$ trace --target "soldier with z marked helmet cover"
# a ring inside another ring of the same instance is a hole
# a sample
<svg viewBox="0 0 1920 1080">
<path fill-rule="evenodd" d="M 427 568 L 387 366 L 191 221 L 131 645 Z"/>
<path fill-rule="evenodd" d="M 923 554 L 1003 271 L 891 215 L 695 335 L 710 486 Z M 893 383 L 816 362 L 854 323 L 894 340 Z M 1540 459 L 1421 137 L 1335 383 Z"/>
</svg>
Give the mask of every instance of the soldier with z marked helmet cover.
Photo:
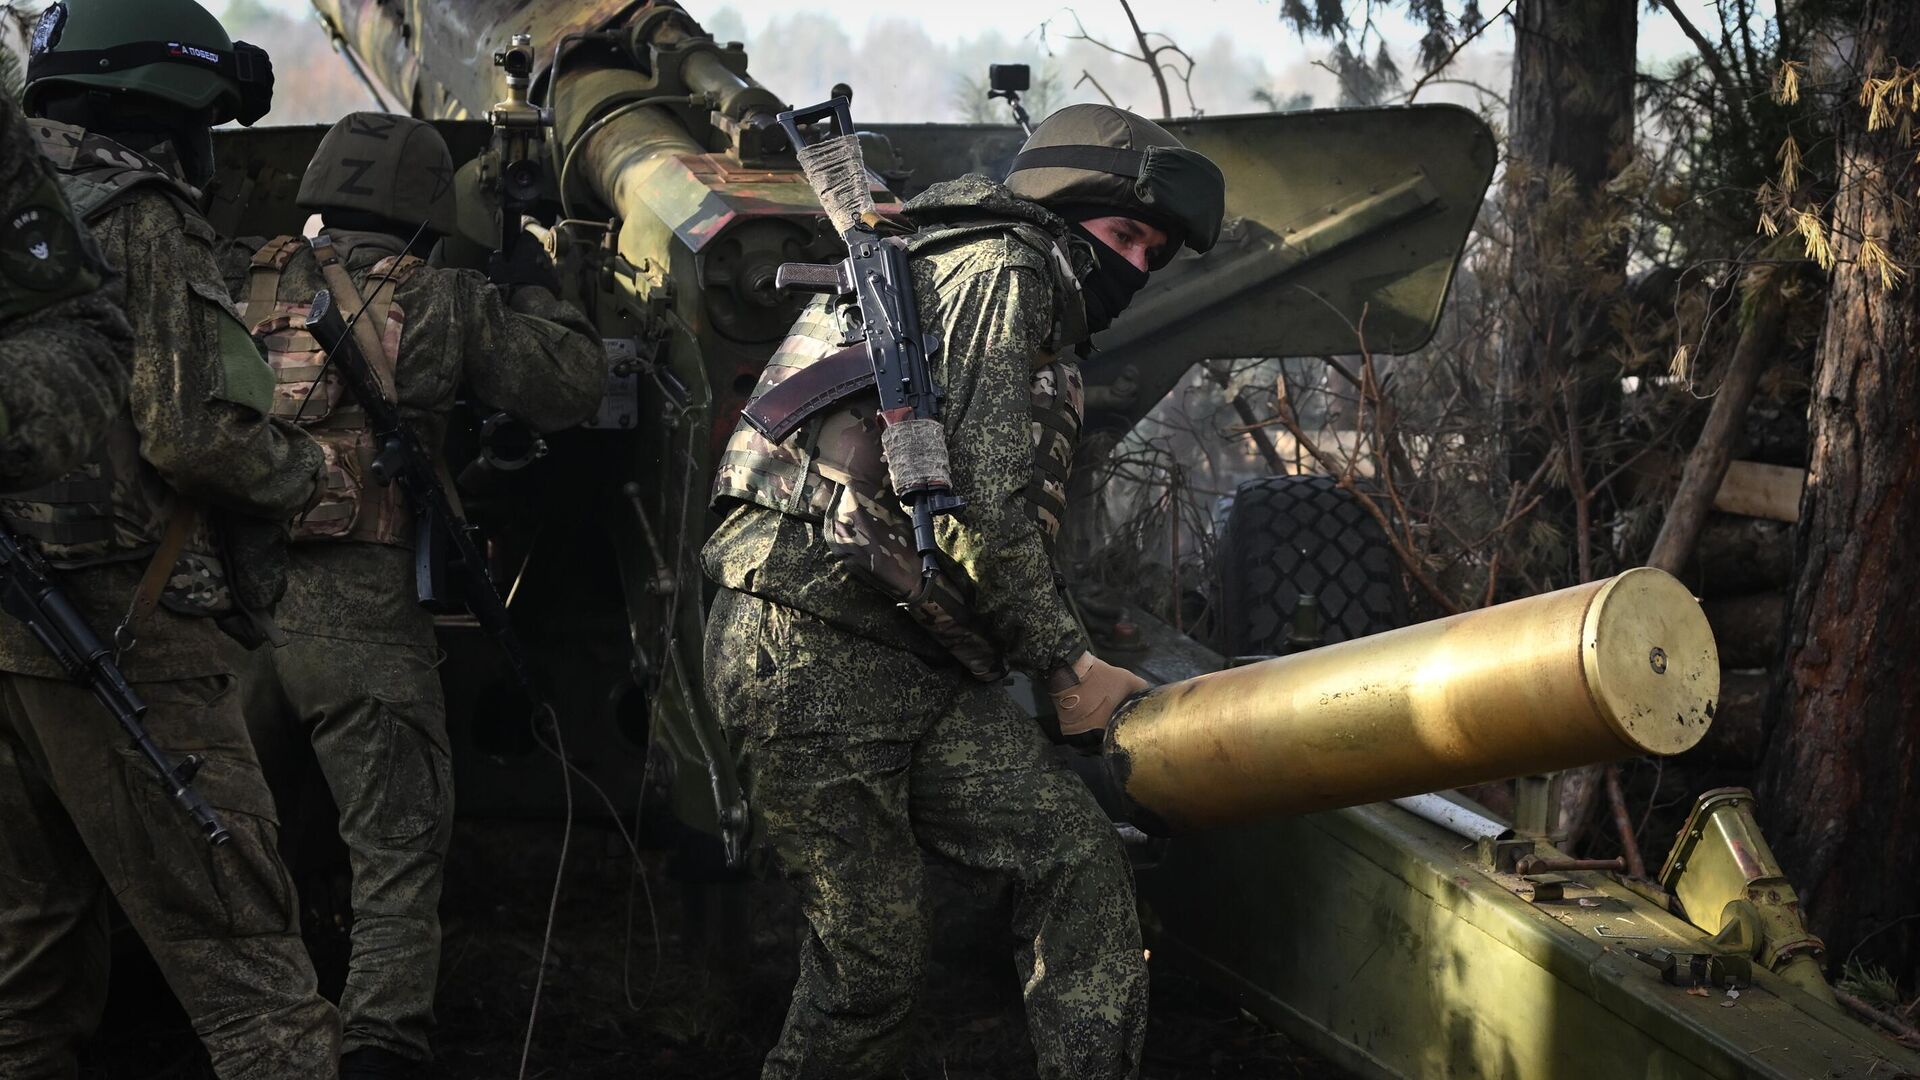
<svg viewBox="0 0 1920 1080">
<path fill-rule="evenodd" d="M 726 516 L 703 552 L 706 572 L 720 587 L 707 622 L 708 692 L 738 751 L 760 837 L 798 893 L 810 928 L 786 1025 L 762 1072 L 766 1078 L 897 1075 L 932 933 L 924 890 L 923 851 L 1014 886 L 1014 927 L 1040 1077 L 1088 1080 L 1136 1074 L 1148 1005 L 1146 975 L 1128 865 L 1110 824 L 1079 779 L 1054 764 L 1047 739 L 999 684 L 1009 668 L 1022 669 L 1050 693 L 1056 739 L 1096 742 L 1117 705 L 1146 682 L 1096 657 L 1058 584 L 1052 555 L 1081 418 L 1081 379 L 1074 352 L 1124 310 L 1142 283 L 1184 246 L 1204 253 L 1217 240 L 1225 201 L 1221 171 L 1154 123 L 1111 106 L 1079 105 L 1054 113 L 1034 131 L 1004 186 L 978 174 L 935 185 L 907 204 L 909 267 L 940 409 L 953 490 L 966 506 L 935 521 L 939 569 L 930 576 L 883 457 L 874 386 L 826 376 L 844 354 L 842 328 L 828 300 L 808 306 L 770 362 L 719 467 L 713 505 Z"/>
<path fill-rule="evenodd" d="M 580 311 L 560 298 L 556 271 L 539 245 L 525 242 L 521 283 L 503 292 L 479 272 L 430 266 L 419 255 L 455 228 L 452 161 L 436 128 L 408 117 L 367 112 L 345 116 L 325 135 L 302 180 L 299 205 L 322 214 L 323 232 L 312 240 L 283 236 L 262 246 L 252 258 L 241 308 L 273 371 L 273 415 L 310 431 L 326 454 L 326 480 L 319 499 L 294 520 L 289 587 L 276 612 L 286 647 L 260 651 L 249 707 L 256 727 L 293 724 L 312 744 L 335 801 L 351 864 L 352 952 L 343 998 L 343 1078 L 414 1075 L 427 1059 L 441 943 L 437 910 L 454 809 L 450 753 L 432 616 L 415 602 L 414 521 L 399 485 L 379 485 L 368 472 L 377 449 L 367 420 L 303 325 L 317 290 L 331 289 L 373 366 L 382 367 L 399 407 L 436 448 L 460 388 L 542 432 L 572 426 L 591 418 L 603 394 L 607 361 L 597 335 Z"/>
<path fill-rule="evenodd" d="M 294 894 L 278 854 L 278 817 L 245 725 L 237 680 L 245 650 L 271 633 L 263 616 L 281 585 L 273 543 L 318 490 L 323 454 L 300 429 L 272 418 L 273 377 L 226 294 L 196 185 L 212 172 L 209 126 L 230 118 L 258 119 L 270 102 L 271 72 L 263 53 L 233 44 L 219 22 L 191 0 L 77 0 L 48 7 L 33 32 L 25 99 L 31 133 L 54 170 L 62 196 L 96 239 L 104 265 L 121 276 L 131 337 L 120 349 L 131 376 L 124 404 L 71 471 L 0 501 L 8 531 L 44 558 L 82 622 L 113 646 L 121 670 L 145 704 L 150 739 L 171 762 L 198 761 L 192 782 L 230 837 L 218 848 L 172 805 L 148 759 L 127 748 L 123 731 L 22 621 L 0 619 L 0 1012 L 0 1074 L 28 1076 L 73 1075 L 76 1042 L 98 1022 L 107 982 L 106 907 L 111 896 L 144 940 L 223 1078 L 326 1077 L 337 1067 L 338 1013 L 320 994 L 299 931 Z M 58 224 L 44 236 L 51 252 L 67 235 Z"/>
</svg>

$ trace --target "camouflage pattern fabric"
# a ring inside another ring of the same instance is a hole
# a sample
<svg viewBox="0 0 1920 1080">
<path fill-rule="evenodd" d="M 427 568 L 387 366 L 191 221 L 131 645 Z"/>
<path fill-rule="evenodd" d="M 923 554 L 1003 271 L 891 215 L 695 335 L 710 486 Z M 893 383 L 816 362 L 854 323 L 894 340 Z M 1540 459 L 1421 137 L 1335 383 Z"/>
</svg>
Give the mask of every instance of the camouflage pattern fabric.
<svg viewBox="0 0 1920 1080">
<path fill-rule="evenodd" d="M 341 1000 L 344 1051 L 377 1046 L 413 1060 L 428 1060 L 441 941 L 438 907 L 454 812 L 451 758 L 435 648 L 348 640 L 290 631 L 284 648 L 255 650 L 247 681 L 247 711 L 253 725 L 294 723 L 313 746 L 323 774 L 340 810 L 339 831 L 350 852 L 353 954 Z M 294 580 L 343 569 L 330 558 L 342 545 L 303 544 L 294 547 Z"/>
<path fill-rule="evenodd" d="M 1051 349 L 1071 342 L 1071 321 L 1079 316 L 1078 297 L 1062 297 L 1055 244 L 1025 239 L 1024 228 L 1062 237 L 1065 223 L 1039 206 L 1015 200 L 985 178 L 971 177 L 933 187 L 907 206 L 916 221 L 998 218 L 1000 225 L 957 228 L 915 243 L 912 267 L 924 327 L 937 328 L 942 345 L 931 363 L 935 380 L 947 393 L 943 409 L 954 488 L 970 501 L 965 511 L 938 520 L 938 542 L 969 594 L 972 613 L 1010 666 L 1041 675 L 1069 663 L 1088 648 L 1084 633 L 1058 589 L 1046 538 L 1027 493 L 1036 472 L 1031 409 L 1036 371 L 1058 362 Z M 927 658 L 945 658 L 945 651 L 889 597 L 848 573 L 821 524 L 748 502 L 730 513 L 702 551 L 706 573 L 718 584 L 775 601 L 872 640 L 897 643 Z"/>
<path fill-rule="evenodd" d="M 380 485 L 370 473 L 381 448 L 368 426 L 366 410 L 348 396 L 345 383 L 316 338 L 303 328 L 311 310 L 311 297 L 278 299 L 284 268 L 295 255 L 313 251 L 307 238 L 282 236 L 261 247 L 251 262 L 242 314 L 275 374 L 274 415 L 301 425 L 322 447 L 327 463 L 322 495 L 293 523 L 293 539 L 351 539 L 410 546 L 413 520 L 400 485 Z M 393 294 L 425 261 L 409 255 L 382 259 L 368 274 L 366 295 L 355 303 L 357 320 L 374 329 L 385 357 L 398 356 L 405 311 L 393 301 Z"/>
<path fill-rule="evenodd" d="M 18 530 L 39 540 L 52 562 L 73 568 L 62 580 L 102 634 L 120 621 L 132 592 L 126 570 L 149 554 L 164 528 L 171 500 L 180 495 L 227 514 L 284 522 L 307 504 L 324 462 L 317 445 L 295 428 L 270 418 L 272 374 L 239 321 L 214 260 L 212 227 L 186 204 L 177 179 L 127 182 L 137 160 L 150 172 L 165 166 L 78 129 L 35 118 L 29 125 L 62 174 L 61 183 L 77 208 L 90 202 L 98 211 L 88 222 L 106 260 L 124 278 L 127 319 L 133 331 L 129 401 L 88 465 L 41 489 L 0 499 L 0 510 Z M 220 674 L 232 670 L 225 637 L 210 619 L 168 621 L 165 632 L 146 632 L 123 660 L 130 679 L 159 680 Z M 211 528 L 203 523 L 189 539 L 187 562 L 176 570 L 166 606 L 203 611 L 198 601 L 225 594 L 210 578 L 223 574 Z M 12 620 L 0 619 L 0 670 L 53 677 L 59 671 L 30 634 Z M 86 178 L 107 158 L 113 184 L 96 184 Z M 118 193 L 102 199 L 103 186 Z"/>
<path fill-rule="evenodd" d="M 597 333 L 578 309 L 537 286 L 516 287 L 509 301 L 477 271 L 422 267 L 394 292 L 394 304 L 405 312 L 395 372 L 402 413 L 423 422 L 423 431 L 437 431 L 454 405 L 456 393 L 463 383 L 482 401 L 510 412 L 539 431 L 552 431 L 590 419 L 604 392 L 607 364 Z M 345 565 L 291 584 L 275 615 L 283 629 L 364 640 L 431 644 L 431 620 L 415 605 L 411 570 L 396 575 L 398 561 L 367 553 L 356 569 Z M 405 240 L 379 233 L 329 229 L 329 233 L 354 281 L 365 291 L 371 269 L 383 259 L 400 254 Z M 310 249 L 294 255 L 282 274 L 279 298 L 307 302 L 324 284 Z M 379 545 L 342 542 L 331 545 L 361 552 Z"/>
<path fill-rule="evenodd" d="M 1036 372 L 1032 382 L 1031 429 L 1036 465 L 1027 493 L 1027 503 L 1038 524 L 1049 554 L 1054 555 L 1069 506 L 1068 486 L 1084 414 L 1084 383 L 1077 364 L 1055 362 Z"/>
<path fill-rule="evenodd" d="M 147 723 L 157 744 L 177 760 L 189 751 L 206 759 L 195 785 L 223 817 L 234 839 L 216 852 L 207 845 L 90 694 L 67 680 L 22 625 L 0 617 L 0 723 L 0 1058 L 9 1076 L 73 1075 L 73 1041 L 97 1022 L 106 976 L 105 903 L 116 897 L 158 962 L 224 1077 L 331 1077 L 338 1049 L 338 1014 L 319 994 L 296 923 L 293 890 L 277 853 L 277 818 L 234 692 L 239 649 L 211 620 L 177 614 L 170 601 L 142 625 L 121 666 L 150 706 Z M 315 488 L 321 455 L 304 434 L 269 419 L 271 377 L 228 302 L 212 258 L 212 230 L 164 176 L 114 187 L 85 180 L 89 162 L 110 160 L 115 178 L 161 166 L 83 132 L 35 119 L 33 126 L 77 209 L 91 199 L 90 225 L 106 260 L 125 280 L 131 380 L 127 401 L 87 468 L 0 504 L 15 527 L 59 526 L 52 535 L 70 539 L 103 525 L 82 544 L 42 544 L 69 568 L 60 577 L 78 611 L 103 636 L 121 620 L 175 495 L 187 495 L 225 512 L 282 522 L 307 503 Z M 210 532 L 202 526 L 174 577 L 188 595 L 214 590 Z"/>
<path fill-rule="evenodd" d="M 350 854 L 354 920 L 348 981 L 341 1001 L 345 1049 L 380 1048 L 412 1060 L 428 1059 L 440 946 L 438 904 L 453 813 L 451 764 L 432 617 L 416 604 L 412 548 L 348 538 L 315 538 L 293 543 L 287 592 L 276 609 L 276 621 L 292 640 L 285 649 L 261 651 L 249 710 L 254 726 L 293 723 L 311 741 L 340 813 L 339 828 Z M 517 287 L 510 301 L 476 271 L 415 267 L 393 294 L 393 308 L 404 311 L 397 341 L 396 383 L 402 409 L 430 432 L 440 429 L 460 386 L 544 432 L 591 418 L 605 389 L 606 359 L 597 334 L 579 311 L 540 287 Z M 400 253 L 404 239 L 377 233 L 329 230 L 344 264 L 364 295 L 375 290 L 374 267 Z M 311 249 L 304 247 L 288 260 L 279 278 L 278 301 L 307 302 L 324 285 Z"/>
<path fill-rule="evenodd" d="M 730 438 L 714 480 L 713 505 L 724 511 L 737 499 L 819 523 L 828 554 L 844 572 L 902 606 L 934 642 L 977 678 L 994 682 L 1006 674 L 998 649 L 971 612 L 970 590 L 956 568 L 924 578 L 909 516 L 892 495 L 875 402 L 862 393 L 815 418 L 782 443 L 776 445 L 743 421 Z M 823 298 L 804 310 L 761 373 L 754 397 L 758 397 L 840 348 L 838 317 Z"/>
<path fill-rule="evenodd" d="M 931 930 L 924 887 L 923 852 L 1013 886 L 1013 933 L 1041 1078 L 1095 1080 L 1136 1075 L 1147 1014 L 1147 979 L 1128 866 L 1113 829 L 1080 780 L 1054 763 L 1042 734 L 1001 687 L 977 683 L 953 667 L 935 668 L 912 654 L 849 634 L 793 609 L 723 589 L 710 610 L 706 655 L 710 700 L 727 727 L 754 809 L 756 834 L 798 892 L 809 930 L 785 1027 L 761 1074 L 766 1078 L 860 1078 L 896 1075 L 925 970 Z"/>
<path fill-rule="evenodd" d="M 120 308 L 123 291 L 119 279 L 86 270 L 97 257 L 91 241 L 61 196 L 54 174 L 38 151 L 15 103 L 0 99 L 0 490 L 13 491 L 48 483 L 85 462 L 98 439 L 125 406 L 130 364 L 130 332 Z"/>
<path fill-rule="evenodd" d="M 277 853 L 277 817 L 240 712 L 233 674 L 135 684 L 149 706 L 146 723 L 156 743 L 176 761 L 191 752 L 205 760 L 194 782 L 233 835 L 220 849 L 211 848 L 87 691 L 65 680 L 12 675 L 0 679 L 0 1076 L 38 1078 L 74 1075 L 76 1043 L 97 1025 L 107 992 L 107 904 L 116 901 L 157 961 L 224 1080 L 274 1080 L 333 1077 L 339 1037 L 337 1013 L 320 995 L 299 931 L 293 889 Z M 172 624 L 203 622 L 161 613 Z"/>
<path fill-rule="evenodd" d="M 856 406 L 834 411 L 773 452 L 729 465 L 778 469 L 797 450 L 806 473 L 833 482 L 820 500 L 797 480 L 784 487 L 792 506 L 751 493 L 729 514 L 703 551 L 704 569 L 722 588 L 711 611 L 705 660 L 712 705 L 732 738 L 760 837 L 799 892 L 810 929 L 786 1026 L 762 1073 L 766 1078 L 882 1076 L 895 1069 L 925 966 L 928 929 L 921 852 L 1012 882 L 1028 1013 L 1042 1077 L 1129 1077 L 1137 1071 L 1146 1011 L 1146 976 L 1128 868 L 1111 826 L 1081 782 L 1052 763 L 1044 736 L 1000 686 L 971 678 L 930 634 L 848 565 L 842 526 L 858 517 L 830 512 L 836 500 L 867 496 L 860 513 L 881 526 L 900 515 L 889 494 L 860 491 L 847 479 L 853 459 L 825 439 Z M 1030 499 L 1038 461 L 1059 449 L 1034 431 L 1036 397 L 1065 412 L 1074 388 L 1054 350 L 1084 337 L 1084 319 L 1060 219 L 981 177 L 936 186 L 907 207 L 925 230 L 910 242 L 923 325 L 941 335 L 932 373 L 947 395 L 942 411 L 955 489 L 970 501 L 966 509 L 937 523 L 937 538 L 957 580 L 970 590 L 970 613 L 1006 662 L 1041 676 L 1073 661 L 1088 645 L 1057 584 L 1040 508 Z M 794 335 L 820 333 L 803 315 Z"/>
</svg>

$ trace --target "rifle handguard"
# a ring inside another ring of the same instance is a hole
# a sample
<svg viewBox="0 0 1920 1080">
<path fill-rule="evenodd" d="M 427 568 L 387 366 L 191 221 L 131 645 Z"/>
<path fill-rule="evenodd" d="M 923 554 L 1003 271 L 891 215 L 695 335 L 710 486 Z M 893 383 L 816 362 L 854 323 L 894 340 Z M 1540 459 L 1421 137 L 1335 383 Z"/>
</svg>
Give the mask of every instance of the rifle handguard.
<svg viewBox="0 0 1920 1080">
<path fill-rule="evenodd" d="M 908 496 L 922 492 L 951 490 L 952 484 L 943 424 L 936 419 L 907 419 L 884 426 L 880 434 L 883 454 L 888 466 L 890 480 L 897 496 Z"/>
</svg>

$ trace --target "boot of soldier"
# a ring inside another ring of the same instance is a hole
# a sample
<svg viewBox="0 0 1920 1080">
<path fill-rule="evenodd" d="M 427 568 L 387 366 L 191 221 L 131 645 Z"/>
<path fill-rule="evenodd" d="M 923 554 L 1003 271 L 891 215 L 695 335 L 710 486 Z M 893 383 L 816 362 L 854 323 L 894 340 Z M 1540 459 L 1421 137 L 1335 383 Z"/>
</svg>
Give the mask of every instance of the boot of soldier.
<svg viewBox="0 0 1920 1080">
<path fill-rule="evenodd" d="M 424 1064 L 377 1047 L 360 1047 L 342 1054 L 338 1080 L 414 1080 L 425 1075 Z"/>
</svg>

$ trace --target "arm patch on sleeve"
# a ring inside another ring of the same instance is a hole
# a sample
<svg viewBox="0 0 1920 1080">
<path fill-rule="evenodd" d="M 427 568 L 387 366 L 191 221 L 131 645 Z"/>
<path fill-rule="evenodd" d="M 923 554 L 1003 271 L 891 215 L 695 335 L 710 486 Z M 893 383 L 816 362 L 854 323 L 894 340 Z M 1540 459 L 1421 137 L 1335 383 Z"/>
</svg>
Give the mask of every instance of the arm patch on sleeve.
<svg viewBox="0 0 1920 1080">
<path fill-rule="evenodd" d="M 0 318 L 12 318 L 97 289 L 104 281 L 103 265 L 51 179 L 46 177 L 20 204 L 7 209 L 0 219 Z"/>
</svg>

